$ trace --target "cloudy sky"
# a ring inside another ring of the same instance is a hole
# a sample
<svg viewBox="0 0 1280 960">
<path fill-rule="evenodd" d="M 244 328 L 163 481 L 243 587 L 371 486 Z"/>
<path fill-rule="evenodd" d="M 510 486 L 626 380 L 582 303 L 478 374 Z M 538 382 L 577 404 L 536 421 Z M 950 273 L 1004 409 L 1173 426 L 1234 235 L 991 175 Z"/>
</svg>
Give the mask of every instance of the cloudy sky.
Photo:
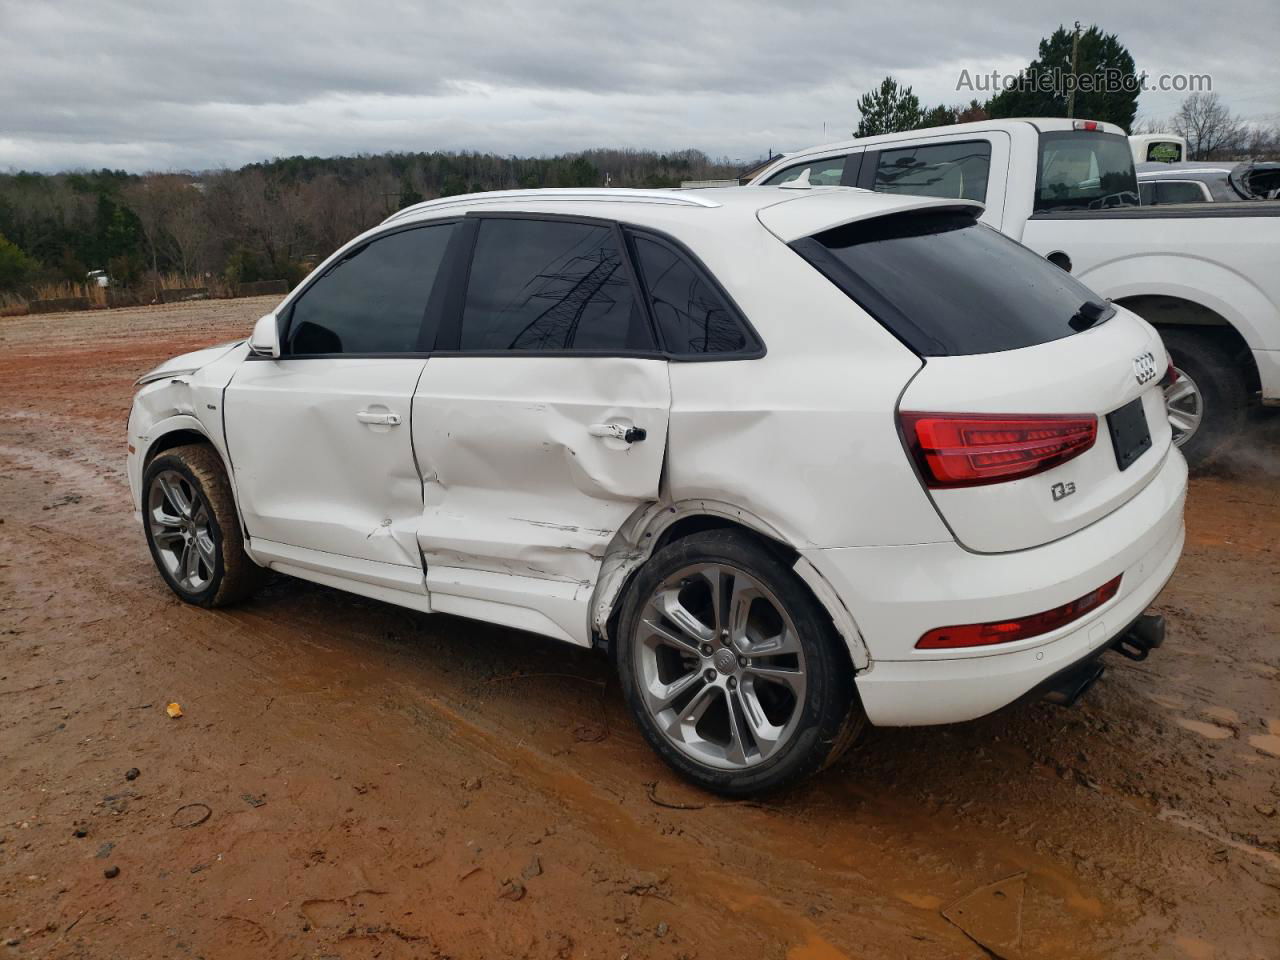
<svg viewBox="0 0 1280 960">
<path fill-rule="evenodd" d="M 1059 25 L 1065 7 L 1036 0 L 869 4 L 736 0 L 546 0 L 511 3 L 501 0 L 313 0 L 307 3 L 229 0 L 0 0 L 0 169 L 124 168 L 132 171 L 216 168 L 282 155 L 461 149 L 540 155 L 591 147 L 700 148 L 713 155 L 747 159 L 845 137 L 857 123 L 856 98 L 888 72 L 911 85 L 926 103 L 967 101 L 955 88 L 960 71 L 1014 73 L 1034 56 L 1039 39 Z M 1280 6 L 1273 0 L 1245 0 L 1222 6 L 1173 0 L 1157 4 L 1082 1 L 1069 13 L 1120 35 L 1142 71 L 1212 74 L 1215 91 L 1240 115 L 1268 124 L 1280 123 Z M 1168 117 L 1183 95 L 1145 93 L 1139 103 L 1140 117 Z"/>
</svg>

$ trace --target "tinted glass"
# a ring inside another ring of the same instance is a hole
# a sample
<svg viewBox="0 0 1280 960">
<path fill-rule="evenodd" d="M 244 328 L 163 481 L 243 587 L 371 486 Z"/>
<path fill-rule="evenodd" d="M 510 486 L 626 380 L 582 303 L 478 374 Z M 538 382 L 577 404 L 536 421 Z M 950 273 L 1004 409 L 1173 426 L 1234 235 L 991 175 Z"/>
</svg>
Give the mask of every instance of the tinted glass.
<svg viewBox="0 0 1280 960">
<path fill-rule="evenodd" d="M 1034 210 L 1038 212 L 1057 210 L 1098 209 L 1139 205 L 1139 195 L 1131 152 L 1126 137 L 1083 130 L 1041 134 L 1039 170 Z"/>
<path fill-rule="evenodd" d="M 777 185 L 797 180 L 806 169 L 810 170 L 809 182 L 814 185 L 840 185 L 847 157 L 841 156 L 817 160 L 792 166 L 780 171 L 761 183 L 764 185 Z"/>
<path fill-rule="evenodd" d="M 796 242 L 793 247 L 879 321 L 922 356 L 970 355 L 1022 348 L 1070 336 L 1074 332 L 1069 323 L 1084 302 L 1100 298 L 1060 268 L 994 230 L 975 223 L 969 215 L 945 214 L 905 214 L 852 224 Z"/>
<path fill-rule="evenodd" d="M 1181 143 L 1170 141 L 1159 141 L 1148 144 L 1145 160 L 1153 162 L 1180 162 L 1182 158 L 1182 147 Z"/>
<path fill-rule="evenodd" d="M 1154 205 L 1156 202 L 1154 184 L 1150 181 L 1140 181 L 1139 185 L 1140 201 L 1142 205 Z"/>
<path fill-rule="evenodd" d="M 931 145 L 880 151 L 872 187 L 877 192 L 917 195 L 985 201 L 990 166 L 991 148 L 989 141 L 977 141 Z"/>
<path fill-rule="evenodd" d="M 727 353 L 740 352 L 748 347 L 749 342 L 743 329 L 720 295 L 688 260 L 667 244 L 642 236 L 636 236 L 635 243 L 637 258 L 661 336 L 668 351 L 676 355 Z"/>
<path fill-rule="evenodd" d="M 452 223 L 398 232 L 371 242 L 333 266 L 293 304 L 284 353 L 292 355 L 418 352 L 418 341 L 427 301 L 452 231 Z"/>
<path fill-rule="evenodd" d="M 612 226 L 556 221 L 487 218 L 481 221 L 471 268 L 462 324 L 460 348 L 469 351 L 653 350 L 654 344 L 648 321 L 632 287 Z"/>
<path fill-rule="evenodd" d="M 1175 204 L 1207 202 L 1199 183 L 1184 181 L 1162 181 L 1157 184 L 1157 195 L 1159 204 Z"/>
</svg>

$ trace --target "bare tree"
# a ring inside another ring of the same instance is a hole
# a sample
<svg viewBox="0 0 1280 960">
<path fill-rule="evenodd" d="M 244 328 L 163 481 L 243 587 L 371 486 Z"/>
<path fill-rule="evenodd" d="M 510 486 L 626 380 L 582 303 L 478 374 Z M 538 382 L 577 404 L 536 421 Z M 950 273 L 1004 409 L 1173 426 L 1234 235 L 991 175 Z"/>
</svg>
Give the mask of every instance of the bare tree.
<svg viewBox="0 0 1280 960">
<path fill-rule="evenodd" d="M 170 201 L 164 224 L 173 254 L 173 261 L 180 269 L 185 278 L 190 278 L 195 271 L 197 260 L 207 244 L 210 232 L 209 220 L 204 208 L 204 198 L 200 188 L 185 177 L 174 177 L 170 186 Z"/>
<path fill-rule="evenodd" d="M 168 200 L 163 189 L 158 185 L 162 177 L 148 176 L 139 181 L 131 183 L 123 190 L 124 202 L 137 218 L 151 256 L 151 269 L 153 274 L 158 274 L 158 250 L 161 239 Z"/>
<path fill-rule="evenodd" d="M 1217 93 L 1204 93 L 1196 92 L 1187 97 L 1171 121 L 1174 131 L 1187 139 L 1191 159 L 1200 160 L 1213 159 L 1214 153 L 1231 153 L 1242 148 L 1246 133 L 1244 125 L 1221 102 Z"/>
</svg>

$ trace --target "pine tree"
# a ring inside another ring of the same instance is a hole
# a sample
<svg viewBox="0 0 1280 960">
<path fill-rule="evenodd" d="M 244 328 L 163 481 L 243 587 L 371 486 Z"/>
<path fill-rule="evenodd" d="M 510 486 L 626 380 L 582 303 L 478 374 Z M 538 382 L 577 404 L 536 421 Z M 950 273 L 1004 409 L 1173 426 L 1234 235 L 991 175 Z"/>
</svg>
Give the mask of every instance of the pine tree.
<svg viewBox="0 0 1280 960">
<path fill-rule="evenodd" d="M 1074 102 L 1074 117 L 1114 123 L 1126 130 L 1130 129 L 1136 115 L 1139 88 L 1133 57 L 1114 34 L 1104 34 L 1095 24 L 1080 35 L 1075 76 L 1098 87 L 1106 83 L 1121 89 L 1085 89 L 1083 82 L 1078 86 Z M 1035 90 L 1009 89 L 996 94 L 987 106 L 990 117 L 1067 117 L 1068 94 L 1064 84 L 1055 89 L 1046 80 L 1043 90 L 1038 84 Z M 1040 41 L 1038 58 L 1032 61 L 1025 72 L 1029 77 L 1048 78 L 1056 72 L 1065 78 L 1072 75 L 1072 51 L 1074 32 L 1060 26 L 1051 36 Z"/>
<path fill-rule="evenodd" d="M 900 87 L 892 76 L 886 76 L 877 90 L 870 91 L 859 98 L 857 106 L 861 115 L 855 135 L 859 138 L 914 129 L 920 124 L 923 115 L 918 98 L 914 94 L 911 87 Z"/>
</svg>

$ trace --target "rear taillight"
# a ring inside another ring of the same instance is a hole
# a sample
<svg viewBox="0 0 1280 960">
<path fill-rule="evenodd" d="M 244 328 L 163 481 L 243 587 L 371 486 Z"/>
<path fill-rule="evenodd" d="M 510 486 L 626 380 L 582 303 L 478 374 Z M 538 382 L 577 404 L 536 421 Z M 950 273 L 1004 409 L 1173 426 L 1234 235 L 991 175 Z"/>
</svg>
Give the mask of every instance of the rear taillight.
<svg viewBox="0 0 1280 960">
<path fill-rule="evenodd" d="M 1098 128 L 1098 122 L 1086 120 L 1077 120 L 1073 122 L 1073 128 L 1077 130 L 1092 131 L 1096 131 Z"/>
<path fill-rule="evenodd" d="M 1006 643 L 1027 639 L 1051 632 L 1074 621 L 1113 598 L 1118 591 L 1122 576 L 1117 577 L 1080 598 L 1058 607 L 1030 616 L 1011 620 L 937 628 L 924 634 L 915 645 L 917 649 L 955 649 Z"/>
<path fill-rule="evenodd" d="M 1049 415 L 1025 416 L 903 412 L 900 416 L 906 439 L 928 486 L 934 488 L 973 486 L 1010 480 L 1033 475 L 1055 467 L 1081 454 L 1093 446 L 1097 435 L 1097 417 L 1093 415 Z"/>
</svg>

